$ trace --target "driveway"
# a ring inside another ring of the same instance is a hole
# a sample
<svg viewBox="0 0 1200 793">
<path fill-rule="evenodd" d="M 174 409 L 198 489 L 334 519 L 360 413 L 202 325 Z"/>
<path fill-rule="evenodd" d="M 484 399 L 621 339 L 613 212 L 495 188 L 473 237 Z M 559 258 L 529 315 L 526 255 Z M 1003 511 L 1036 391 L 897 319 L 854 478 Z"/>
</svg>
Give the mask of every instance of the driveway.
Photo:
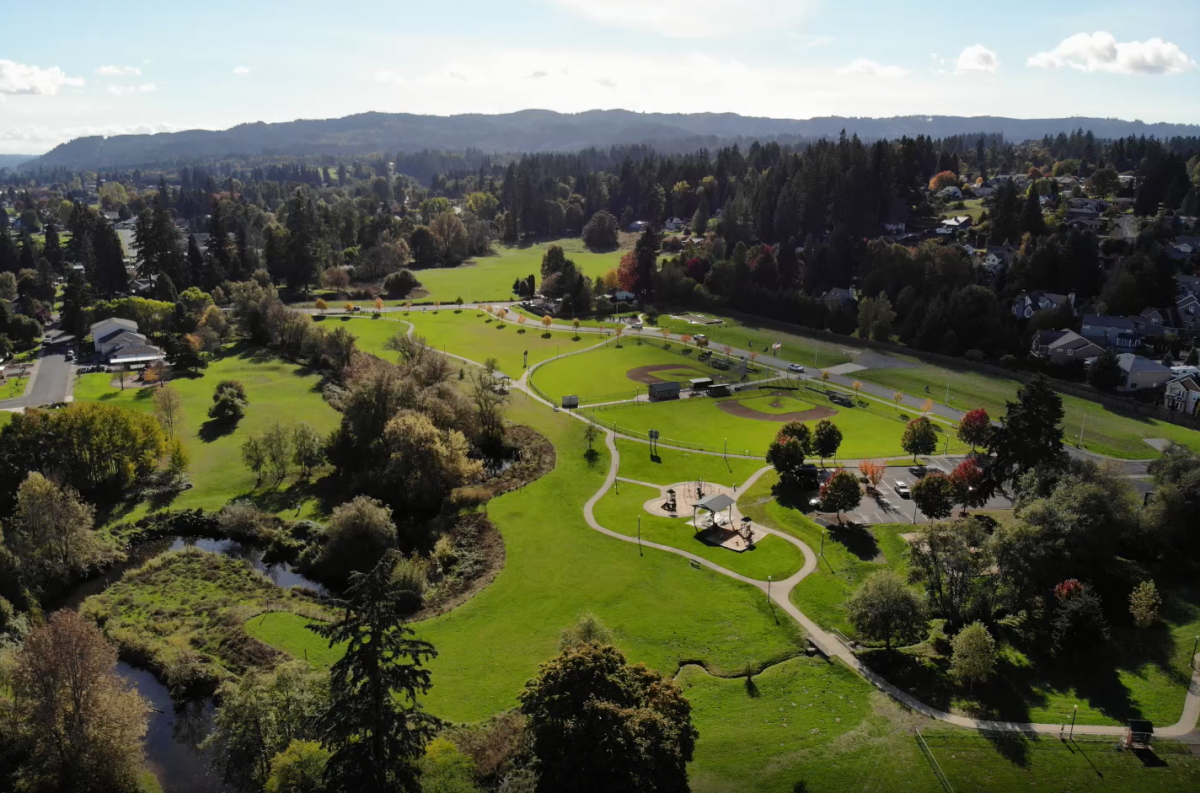
<svg viewBox="0 0 1200 793">
<path fill-rule="evenodd" d="M 10 410 L 16 408 L 36 407 L 65 401 L 70 394 L 74 370 L 74 363 L 66 359 L 66 353 L 73 345 L 73 337 L 51 329 L 47 334 L 33 372 L 32 381 L 26 388 L 26 393 L 21 397 L 0 401 L 0 410 Z"/>
</svg>

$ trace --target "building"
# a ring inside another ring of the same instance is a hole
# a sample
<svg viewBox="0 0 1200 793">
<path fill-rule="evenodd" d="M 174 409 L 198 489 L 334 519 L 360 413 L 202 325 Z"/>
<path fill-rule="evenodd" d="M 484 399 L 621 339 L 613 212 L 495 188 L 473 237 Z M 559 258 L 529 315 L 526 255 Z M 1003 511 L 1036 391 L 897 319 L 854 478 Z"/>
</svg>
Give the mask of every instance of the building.
<svg viewBox="0 0 1200 793">
<path fill-rule="evenodd" d="M 848 289 L 835 287 L 822 294 L 821 299 L 824 302 L 831 308 L 838 306 L 848 306 L 854 303 L 855 299 L 854 293 Z"/>
<path fill-rule="evenodd" d="M 672 217 L 664 223 L 664 230 L 673 232 L 681 230 L 687 225 L 685 221 L 677 217 Z"/>
<path fill-rule="evenodd" d="M 937 196 L 945 200 L 963 200 L 963 195 L 962 190 L 956 186 L 947 186 L 938 192 Z"/>
<path fill-rule="evenodd" d="M 90 329 L 96 352 L 105 361 L 111 365 L 140 367 L 163 359 L 163 352 L 149 343 L 147 337 L 139 332 L 137 323 L 131 320 L 113 317 L 92 324 Z"/>
<path fill-rule="evenodd" d="M 1197 416 L 1200 403 L 1200 381 L 1195 374 L 1187 374 L 1176 377 L 1167 383 L 1165 388 L 1163 404 L 1168 410 L 1179 412 L 1189 416 Z"/>
<path fill-rule="evenodd" d="M 1139 355 L 1128 353 L 1122 353 L 1117 356 L 1118 363 L 1123 373 L 1122 385 L 1118 387 L 1119 391 L 1131 392 L 1157 388 L 1165 385 L 1174 377 L 1174 373 L 1167 367 L 1157 362 Z"/>
<path fill-rule="evenodd" d="M 1075 294 L 1062 295 L 1048 292 L 1034 291 L 1036 292 L 1021 293 L 1014 301 L 1012 309 L 1013 315 L 1027 320 L 1040 311 L 1055 311 L 1067 308 L 1074 314 Z"/>
<path fill-rule="evenodd" d="M 972 224 L 972 220 L 970 216 L 966 215 L 962 215 L 951 218 L 943 219 L 937 229 L 937 234 L 949 235 L 970 228 Z"/>
<path fill-rule="evenodd" d="M 908 209 L 903 200 L 898 198 L 894 198 L 889 201 L 887 209 L 882 225 L 885 233 L 894 235 L 905 233 L 907 229 Z"/>
<path fill-rule="evenodd" d="M 1143 336 L 1138 330 L 1133 320 L 1127 317 L 1118 317 L 1102 315 L 1084 315 L 1082 322 L 1081 333 L 1083 337 L 1101 346 L 1127 352 L 1135 350 L 1141 345 Z"/>
<path fill-rule="evenodd" d="M 1009 245 L 1004 245 L 991 248 L 989 248 L 983 258 L 983 265 L 988 269 L 995 272 L 1007 267 L 1011 264 L 1017 253 L 1017 249 L 1013 246 Z"/>
<path fill-rule="evenodd" d="M 1178 298 L 1176 308 L 1182 326 L 1190 331 L 1195 331 L 1200 328 L 1200 299 L 1195 295 L 1185 295 Z"/>
<path fill-rule="evenodd" d="M 677 382 L 661 382 L 650 384 L 648 388 L 649 398 L 651 402 L 679 399 L 681 390 L 681 385 Z"/>
<path fill-rule="evenodd" d="M 1037 357 L 1043 358 L 1055 364 L 1064 365 L 1097 357 L 1103 354 L 1103 348 L 1073 331 L 1064 329 L 1056 331 L 1043 331 L 1035 334 L 1031 348 L 1031 354 Z"/>
</svg>

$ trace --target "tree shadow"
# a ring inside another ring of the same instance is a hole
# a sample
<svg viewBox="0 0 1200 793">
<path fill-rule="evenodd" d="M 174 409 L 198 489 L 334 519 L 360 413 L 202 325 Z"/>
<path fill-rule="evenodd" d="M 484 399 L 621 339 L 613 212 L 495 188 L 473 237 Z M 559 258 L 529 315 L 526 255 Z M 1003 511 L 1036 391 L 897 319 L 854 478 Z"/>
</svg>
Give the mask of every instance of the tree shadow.
<svg viewBox="0 0 1200 793">
<path fill-rule="evenodd" d="M 753 679 L 753 675 L 747 675 L 744 680 L 745 689 L 748 697 L 752 699 L 757 699 L 760 697 L 761 693 L 757 685 Z"/>
<path fill-rule="evenodd" d="M 1137 748 L 1131 750 L 1136 757 L 1141 761 L 1144 767 L 1151 768 L 1157 768 L 1168 767 L 1169 764 L 1155 753 L 1153 749 L 1149 747 Z"/>
<path fill-rule="evenodd" d="M 1014 731 L 987 731 L 981 730 L 980 735 L 991 744 L 995 751 L 1011 763 L 1022 768 L 1028 768 L 1031 760 L 1031 742 L 1038 740 L 1036 733 L 1030 733 Z"/>
<path fill-rule="evenodd" d="M 236 431 L 239 422 L 237 420 L 221 419 L 209 419 L 202 424 L 198 432 L 198 437 L 205 443 L 211 443 Z"/>
<path fill-rule="evenodd" d="M 835 523 L 828 525 L 829 539 L 842 545 L 852 554 L 862 561 L 869 562 L 876 561 L 882 554 L 877 541 L 873 533 L 863 525 L 848 522 L 840 524 Z"/>
</svg>

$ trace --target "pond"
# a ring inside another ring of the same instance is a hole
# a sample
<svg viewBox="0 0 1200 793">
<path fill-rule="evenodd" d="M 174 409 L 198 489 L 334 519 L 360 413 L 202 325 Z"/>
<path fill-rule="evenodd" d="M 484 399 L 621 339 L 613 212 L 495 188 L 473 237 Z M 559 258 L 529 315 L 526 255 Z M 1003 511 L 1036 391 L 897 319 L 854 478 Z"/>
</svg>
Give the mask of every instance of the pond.
<svg viewBox="0 0 1200 793">
<path fill-rule="evenodd" d="M 148 766 L 158 779 L 165 793 L 227 793 L 230 789 L 222 782 L 210 752 L 201 751 L 198 747 L 211 731 L 214 709 L 212 702 L 207 700 L 177 702 L 172 699 L 167 689 L 148 671 L 120 662 L 117 672 L 148 700 L 152 709 L 144 744 Z M 139 544 L 129 554 L 127 561 L 81 583 L 59 602 L 61 607 L 77 609 L 86 598 L 100 593 L 119 580 L 129 571 L 164 553 L 191 547 L 245 561 L 280 586 L 286 588 L 299 586 L 323 596 L 329 594 L 325 587 L 295 571 L 291 565 L 284 562 L 264 563 L 264 550 L 232 540 L 190 537 L 172 537 Z"/>
</svg>

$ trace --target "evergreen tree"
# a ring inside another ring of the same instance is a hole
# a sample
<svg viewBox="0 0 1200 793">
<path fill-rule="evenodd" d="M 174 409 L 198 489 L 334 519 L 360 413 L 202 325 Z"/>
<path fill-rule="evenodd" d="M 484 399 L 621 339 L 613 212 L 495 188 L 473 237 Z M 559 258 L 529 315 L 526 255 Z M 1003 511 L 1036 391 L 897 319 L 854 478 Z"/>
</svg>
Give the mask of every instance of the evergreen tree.
<svg viewBox="0 0 1200 793">
<path fill-rule="evenodd" d="M 115 230 L 105 223 L 100 225 L 96 230 L 95 238 L 93 242 L 95 251 L 95 277 L 93 285 L 101 296 L 108 297 L 128 291 L 128 276 L 124 262 L 124 251 L 120 239 Z"/>
<path fill-rule="evenodd" d="M 37 256 L 35 244 L 27 228 L 22 233 L 22 242 L 20 254 L 19 269 L 37 270 Z"/>
<path fill-rule="evenodd" d="M 1039 376 L 1018 390 L 1017 402 L 1007 402 L 1007 412 L 989 440 L 988 450 L 992 455 L 988 468 L 989 477 L 997 484 L 1019 479 L 1026 472 L 1040 466 L 1060 469 L 1065 462 L 1062 425 L 1063 415 L 1062 399 L 1050 386 L 1044 377 Z"/>
<path fill-rule="evenodd" d="M 211 272 L 207 265 L 194 234 L 189 234 L 187 245 L 187 260 L 191 281 L 202 289 L 210 292 L 215 284 L 210 284 L 209 273 Z"/>
<path fill-rule="evenodd" d="M 352 573 L 342 619 L 313 628 L 333 646 L 345 644 L 345 652 L 330 670 L 330 706 L 319 722 L 323 746 L 331 752 L 324 775 L 330 793 L 418 791 L 417 762 L 439 725 L 437 719 L 422 711 L 417 697 L 430 689 L 430 672 L 421 665 L 437 655 L 431 644 L 411 638 L 414 633 L 404 623 L 412 610 L 411 593 L 399 590 L 392 582 L 392 573 L 399 558 L 391 551 L 368 574 Z"/>
<path fill-rule="evenodd" d="M 707 230 L 709 219 L 709 215 L 707 206 L 707 202 L 701 199 L 691 222 L 693 235 L 703 236 Z"/>
<path fill-rule="evenodd" d="M 1045 225 L 1041 207 L 1039 191 L 1036 182 L 1030 186 L 1022 214 L 1020 226 L 1021 232 L 1030 234 L 1035 237 L 1045 234 Z"/>
<path fill-rule="evenodd" d="M 20 261 L 20 255 L 7 227 L 0 227 L 0 272 L 10 272 L 15 273 L 19 269 Z"/>
<path fill-rule="evenodd" d="M 56 227 L 53 223 L 45 225 L 45 240 L 43 248 L 43 257 L 48 261 L 55 272 L 61 274 L 63 270 L 64 257 Z"/>
</svg>

